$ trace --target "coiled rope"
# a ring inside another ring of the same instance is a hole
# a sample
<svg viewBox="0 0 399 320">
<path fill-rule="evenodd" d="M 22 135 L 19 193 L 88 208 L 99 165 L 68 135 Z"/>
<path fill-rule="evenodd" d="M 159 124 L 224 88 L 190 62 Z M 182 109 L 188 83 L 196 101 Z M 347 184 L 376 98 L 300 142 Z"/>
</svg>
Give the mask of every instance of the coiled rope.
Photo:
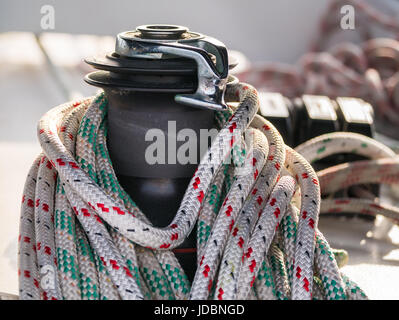
<svg viewBox="0 0 399 320">
<path fill-rule="evenodd" d="M 221 125 L 219 133 L 203 158 L 189 185 L 173 221 L 166 228 L 155 228 L 151 224 L 118 182 L 108 154 L 106 142 L 107 124 L 106 120 L 107 102 L 104 94 L 59 106 L 46 113 L 38 123 L 38 136 L 43 152 L 35 161 L 27 177 L 22 200 L 19 245 L 19 299 L 283 299 L 365 299 L 366 295 L 359 287 L 340 272 L 339 267 L 347 257 L 343 251 L 332 250 L 317 227 L 319 213 L 338 211 L 348 208 L 366 214 L 382 214 L 398 223 L 399 209 L 385 206 L 373 200 L 337 199 L 325 203 L 321 201 L 321 192 L 326 193 L 361 182 L 397 183 L 399 162 L 392 151 L 374 140 L 357 134 L 335 133 L 311 140 L 294 150 L 285 145 L 281 136 L 272 124 L 257 114 L 259 102 L 256 90 L 248 84 L 239 83 L 227 87 L 226 101 L 239 101 L 238 109 L 216 113 L 216 121 Z M 191 284 L 171 250 L 183 242 L 197 222 L 198 269 Z M 338 166 L 322 171 L 319 179 L 309 163 L 329 155 L 344 152 L 355 152 L 372 158 L 372 160 Z M 252 137 L 253 143 L 244 144 L 240 138 L 243 134 Z M 385 173 L 378 175 L 364 174 L 368 169 Z M 230 155 L 235 160 L 231 163 L 225 161 Z"/>
</svg>

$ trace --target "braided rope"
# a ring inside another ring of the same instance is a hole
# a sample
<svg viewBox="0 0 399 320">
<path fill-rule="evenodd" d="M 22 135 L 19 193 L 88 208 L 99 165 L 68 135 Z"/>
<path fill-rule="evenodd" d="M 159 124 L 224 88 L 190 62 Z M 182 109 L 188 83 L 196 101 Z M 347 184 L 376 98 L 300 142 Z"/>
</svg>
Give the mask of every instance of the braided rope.
<svg viewBox="0 0 399 320">
<path fill-rule="evenodd" d="M 266 120 L 256 114 L 259 102 L 256 90 L 242 83 L 227 88 L 226 101 L 240 101 L 238 109 L 215 115 L 221 130 L 199 165 L 188 187 L 174 220 L 166 228 L 154 228 L 120 185 L 113 170 L 106 144 L 106 122 L 107 102 L 103 93 L 91 98 L 65 104 L 48 111 L 38 123 L 38 136 L 44 153 L 36 159 L 27 177 L 22 202 L 19 247 L 19 282 L 21 299 L 305 299 L 364 299 L 365 294 L 339 271 L 336 257 L 343 255 L 338 261 L 341 265 L 345 258 L 343 253 L 333 251 L 317 228 L 319 212 L 327 210 L 320 198 L 320 185 L 318 177 L 308 162 L 320 157 L 319 149 L 327 144 L 323 156 L 357 148 L 374 159 L 373 165 L 384 169 L 387 177 L 395 176 L 396 163 L 391 150 L 361 135 L 332 135 L 311 141 L 298 148 L 302 155 L 285 145 L 278 131 Z M 192 284 L 189 280 L 171 250 L 181 244 L 193 229 L 197 222 L 198 267 Z M 380 206 L 376 212 L 389 214 L 397 222 L 397 209 Z M 252 143 L 242 143 L 241 135 L 251 137 Z M 352 182 L 338 179 L 340 186 L 346 186 Z M 321 172 L 322 182 L 329 178 L 329 173 Z M 230 156 L 234 159 L 230 165 L 223 162 Z M 347 167 L 336 169 L 344 174 L 348 172 Z M 362 210 L 357 204 L 350 209 Z M 42 273 L 43 268 L 54 272 Z M 368 148 L 361 146 L 367 142 Z"/>
</svg>

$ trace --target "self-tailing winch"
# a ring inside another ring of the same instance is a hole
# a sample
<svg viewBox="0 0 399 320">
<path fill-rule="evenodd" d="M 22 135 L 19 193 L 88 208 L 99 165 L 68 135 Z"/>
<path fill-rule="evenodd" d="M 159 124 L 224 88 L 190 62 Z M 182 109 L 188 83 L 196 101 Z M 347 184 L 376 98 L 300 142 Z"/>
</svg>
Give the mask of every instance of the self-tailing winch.
<svg viewBox="0 0 399 320">
<path fill-rule="evenodd" d="M 209 130 L 214 127 L 214 111 L 226 109 L 224 94 L 227 83 L 237 82 L 233 77 L 228 78 L 228 71 L 236 65 L 236 61 L 229 61 L 228 52 L 224 44 L 213 38 L 189 30 L 182 26 L 157 24 L 139 26 L 135 30 L 123 32 L 117 35 L 114 52 L 103 57 L 88 58 L 85 62 L 100 70 L 88 74 L 84 80 L 90 84 L 103 88 L 109 104 L 108 115 L 108 146 L 113 165 L 119 180 L 129 194 L 133 194 L 139 199 L 137 203 L 156 226 L 165 226 L 172 220 L 189 182 L 203 154 L 198 141 L 196 161 L 192 163 L 181 163 L 169 160 L 185 141 L 167 141 L 163 161 L 149 164 L 145 157 L 146 151 L 152 142 L 145 138 L 150 129 L 160 129 L 168 137 L 188 128 L 195 132 L 196 137 L 200 137 L 202 130 Z M 186 244 L 175 253 L 186 267 L 189 277 L 193 276 L 195 269 L 195 236 L 194 231 Z M 177 147 L 172 148 L 173 142 Z"/>
<path fill-rule="evenodd" d="M 180 103 L 215 110 L 223 110 L 227 108 L 224 102 L 224 92 L 227 81 L 229 67 L 233 67 L 234 63 L 229 65 L 227 50 L 223 43 L 213 38 L 189 31 L 186 27 L 170 25 L 145 25 L 137 27 L 134 31 L 123 32 L 117 35 L 115 52 L 103 58 L 97 58 L 87 59 L 86 62 L 103 71 L 91 73 L 85 79 L 88 83 L 99 86 L 126 88 L 138 91 L 177 92 L 175 100 Z"/>
</svg>

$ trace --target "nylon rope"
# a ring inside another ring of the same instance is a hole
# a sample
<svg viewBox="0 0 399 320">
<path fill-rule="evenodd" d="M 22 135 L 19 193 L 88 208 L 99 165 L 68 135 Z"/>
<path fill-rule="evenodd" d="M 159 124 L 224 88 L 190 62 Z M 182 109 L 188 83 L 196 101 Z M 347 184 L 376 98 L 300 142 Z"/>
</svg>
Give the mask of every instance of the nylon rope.
<svg viewBox="0 0 399 320">
<path fill-rule="evenodd" d="M 367 299 L 366 294 L 338 269 L 348 260 L 345 251 L 332 249 L 317 227 L 319 213 L 339 213 L 346 209 L 368 215 L 382 214 L 398 224 L 399 209 L 387 206 L 374 199 L 328 199 L 321 201 L 321 196 L 358 183 L 397 183 L 399 162 L 390 149 L 374 140 L 357 134 L 332 133 L 310 140 L 294 150 L 284 144 L 283 138 L 270 122 L 258 115 L 259 101 L 256 90 L 248 84 L 240 83 L 228 86 L 225 97 L 228 102 L 239 102 L 239 106 L 216 114 L 216 122 L 220 124 L 219 133 L 203 158 L 190 182 L 173 221 L 166 228 L 155 228 L 117 181 L 107 149 L 107 102 L 103 92 L 94 97 L 63 104 L 47 112 L 38 123 L 38 137 L 43 151 L 34 162 L 27 177 L 22 199 L 19 244 L 19 299 L 220 299 Z M 197 223 L 198 265 L 192 284 L 171 250 L 180 245 L 193 229 Z M 310 163 L 329 155 L 343 152 L 353 152 L 367 156 L 370 160 L 335 166 L 316 173 Z M 244 133 L 254 142 L 246 145 L 240 138 Z M 229 156 L 233 163 L 224 162 Z"/>
</svg>

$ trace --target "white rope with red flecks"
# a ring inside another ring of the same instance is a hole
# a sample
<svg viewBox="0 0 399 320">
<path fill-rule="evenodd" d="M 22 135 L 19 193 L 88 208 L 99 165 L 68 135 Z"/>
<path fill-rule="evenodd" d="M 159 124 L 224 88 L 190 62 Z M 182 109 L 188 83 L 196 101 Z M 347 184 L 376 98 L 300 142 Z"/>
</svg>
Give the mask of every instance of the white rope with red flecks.
<svg viewBox="0 0 399 320">
<path fill-rule="evenodd" d="M 121 188 L 106 186 L 109 181 L 95 178 L 103 173 L 114 174 L 107 155 L 103 120 L 107 105 L 103 92 L 96 97 L 65 104 L 50 110 L 39 122 L 38 135 L 44 153 L 35 161 L 27 178 L 22 203 L 19 248 L 19 279 L 21 299 L 161 299 L 166 297 L 170 299 L 310 299 L 314 298 L 337 299 L 364 298 L 362 291 L 339 272 L 333 252 L 317 227 L 320 204 L 320 192 L 319 179 L 307 160 L 320 141 L 312 141 L 300 148 L 304 156 L 284 145 L 282 137 L 268 121 L 256 114 L 259 102 L 256 90 L 248 85 L 240 83 L 229 87 L 226 92 L 226 101 L 240 101 L 239 106 L 226 122 L 198 167 L 188 187 L 174 220 L 165 228 L 154 228 L 139 209 L 125 200 L 127 196 Z M 199 216 L 211 222 L 211 232 L 205 244 L 199 249 L 198 268 L 190 289 L 184 279 L 184 272 L 170 250 L 181 244 L 194 227 Z M 239 137 L 245 134 L 253 137 L 253 143 L 246 146 L 244 165 L 250 172 L 236 166 L 231 184 L 215 218 L 203 216 L 213 214 L 210 210 L 203 211 L 212 183 L 222 177 L 223 161 L 242 144 Z M 369 139 L 370 149 L 381 157 L 392 157 L 392 151 Z M 344 147 L 333 149 L 341 143 L 339 135 L 325 138 L 321 141 L 333 141 L 326 150 L 339 153 Z M 354 145 L 362 145 L 366 138 L 353 134 L 347 142 Z M 300 196 L 300 204 L 297 209 L 291 200 Z M 88 134 L 78 130 L 85 126 L 90 129 Z M 61 213 L 67 217 L 64 222 L 58 219 Z M 53 279 L 48 271 L 55 271 Z M 230 147 L 221 149 L 222 144 Z"/>
</svg>

